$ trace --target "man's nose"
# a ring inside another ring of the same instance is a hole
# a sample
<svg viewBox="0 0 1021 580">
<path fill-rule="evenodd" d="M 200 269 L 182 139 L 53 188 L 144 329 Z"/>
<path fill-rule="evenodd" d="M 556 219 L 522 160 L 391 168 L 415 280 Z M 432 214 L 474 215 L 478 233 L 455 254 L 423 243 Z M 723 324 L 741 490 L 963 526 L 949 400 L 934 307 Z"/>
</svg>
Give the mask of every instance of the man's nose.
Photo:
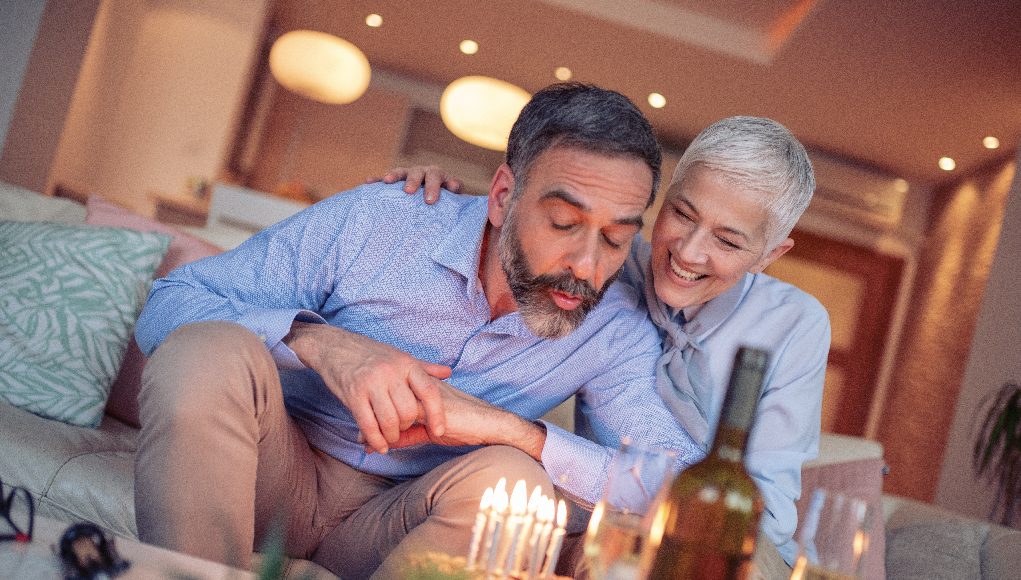
<svg viewBox="0 0 1021 580">
<path fill-rule="evenodd" d="M 601 287 L 597 278 L 603 258 L 602 252 L 597 239 L 587 239 L 576 246 L 568 255 L 568 266 L 575 278 L 588 282 L 592 286 L 596 288 Z"/>
</svg>

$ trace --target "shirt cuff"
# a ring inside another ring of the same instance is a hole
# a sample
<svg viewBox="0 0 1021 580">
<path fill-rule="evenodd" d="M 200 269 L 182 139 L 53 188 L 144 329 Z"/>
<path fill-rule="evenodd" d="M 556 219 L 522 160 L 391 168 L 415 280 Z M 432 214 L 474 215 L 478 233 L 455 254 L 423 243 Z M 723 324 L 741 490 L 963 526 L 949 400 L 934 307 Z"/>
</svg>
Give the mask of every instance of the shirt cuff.
<svg viewBox="0 0 1021 580">
<path fill-rule="evenodd" d="M 603 493 L 612 455 L 610 450 L 598 444 L 580 437 L 546 421 L 541 421 L 545 424 L 547 432 L 545 443 L 542 452 L 542 462 L 544 467 L 556 486 L 573 500 L 582 505 L 589 508 L 599 501 Z"/>
<path fill-rule="evenodd" d="M 293 351 L 283 342 L 283 338 L 289 333 L 293 322 L 297 321 L 326 324 L 325 320 L 319 315 L 311 311 L 299 309 L 253 309 L 240 317 L 237 322 L 255 333 L 269 350 L 278 368 L 284 370 L 300 370 L 306 368 Z"/>
</svg>

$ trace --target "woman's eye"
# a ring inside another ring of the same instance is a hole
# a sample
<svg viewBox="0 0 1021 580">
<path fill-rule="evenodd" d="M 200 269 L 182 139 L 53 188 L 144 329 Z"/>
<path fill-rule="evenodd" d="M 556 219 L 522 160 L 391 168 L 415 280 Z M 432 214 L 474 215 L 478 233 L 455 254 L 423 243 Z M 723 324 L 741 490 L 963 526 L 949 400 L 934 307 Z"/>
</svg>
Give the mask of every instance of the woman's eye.
<svg viewBox="0 0 1021 580">
<path fill-rule="evenodd" d="M 569 231 L 573 228 L 573 224 L 560 224 L 552 221 L 552 226 L 555 230 L 564 231 Z"/>
<path fill-rule="evenodd" d="M 740 249 L 740 246 L 726 239 L 722 238 L 718 238 L 721 244 L 730 249 Z"/>
</svg>

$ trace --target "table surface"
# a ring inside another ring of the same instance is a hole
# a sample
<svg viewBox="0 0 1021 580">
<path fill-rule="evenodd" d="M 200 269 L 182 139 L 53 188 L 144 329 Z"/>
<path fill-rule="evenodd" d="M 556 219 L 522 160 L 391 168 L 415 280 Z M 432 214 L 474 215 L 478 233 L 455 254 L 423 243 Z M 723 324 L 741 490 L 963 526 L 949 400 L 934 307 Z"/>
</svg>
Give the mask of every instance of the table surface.
<svg viewBox="0 0 1021 580">
<path fill-rule="evenodd" d="M 115 547 L 121 558 L 130 562 L 130 568 L 117 578 L 127 580 L 138 580 L 156 578 L 235 579 L 254 579 L 258 577 L 253 573 L 124 538 L 116 538 Z M 32 543 L 0 542 L 0 578 L 35 579 L 60 579 L 64 578 L 62 563 L 58 555 L 58 541 L 70 524 L 37 515 Z"/>
</svg>

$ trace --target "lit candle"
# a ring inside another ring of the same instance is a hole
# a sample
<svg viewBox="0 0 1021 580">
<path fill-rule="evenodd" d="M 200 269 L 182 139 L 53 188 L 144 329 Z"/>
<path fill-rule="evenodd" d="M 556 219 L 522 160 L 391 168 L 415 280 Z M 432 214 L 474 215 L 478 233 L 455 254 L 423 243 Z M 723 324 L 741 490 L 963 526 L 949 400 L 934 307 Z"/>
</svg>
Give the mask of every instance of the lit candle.
<svg viewBox="0 0 1021 580">
<path fill-rule="evenodd" d="M 542 558 L 545 553 L 551 530 L 554 515 L 553 500 L 543 495 L 537 517 L 538 523 L 535 528 L 533 533 L 533 537 L 530 541 L 530 558 L 527 578 L 532 579 L 536 578 L 542 563 Z"/>
<path fill-rule="evenodd" d="M 534 536 L 533 525 L 535 521 L 537 511 L 543 501 L 541 486 L 536 486 L 530 496 L 522 525 L 522 530 L 515 551 L 514 561 L 510 571 L 514 575 L 518 575 L 522 569 L 525 554 L 530 551 L 532 544 L 532 537 Z"/>
<path fill-rule="evenodd" d="M 475 567 L 483 534 L 486 528 L 486 524 L 488 519 L 488 512 L 492 503 L 494 493 L 493 488 L 486 488 L 480 504 L 479 510 L 476 515 L 475 522 L 473 528 L 469 553 L 466 565 L 468 570 L 473 570 Z"/>
<path fill-rule="evenodd" d="M 550 578 L 555 568 L 560 552 L 565 533 L 566 517 L 566 505 L 564 501 L 560 500 L 558 505 L 557 514 L 557 526 L 552 533 L 546 555 L 546 559 L 541 576 L 544 578 Z"/>
<path fill-rule="evenodd" d="M 494 490 L 492 507 L 490 511 L 485 550 L 487 560 L 486 571 L 487 576 L 493 575 L 497 562 L 497 552 L 500 545 L 501 533 L 505 515 L 508 505 L 508 496 L 506 490 L 506 478 L 501 478 Z"/>
<path fill-rule="evenodd" d="M 507 521 L 506 532 L 504 540 L 498 560 L 501 570 L 501 578 L 505 578 L 510 573 L 516 550 L 523 527 L 525 514 L 527 509 L 526 496 L 526 485 L 524 480 L 519 480 L 512 491 L 510 503 L 511 514 Z"/>
</svg>

